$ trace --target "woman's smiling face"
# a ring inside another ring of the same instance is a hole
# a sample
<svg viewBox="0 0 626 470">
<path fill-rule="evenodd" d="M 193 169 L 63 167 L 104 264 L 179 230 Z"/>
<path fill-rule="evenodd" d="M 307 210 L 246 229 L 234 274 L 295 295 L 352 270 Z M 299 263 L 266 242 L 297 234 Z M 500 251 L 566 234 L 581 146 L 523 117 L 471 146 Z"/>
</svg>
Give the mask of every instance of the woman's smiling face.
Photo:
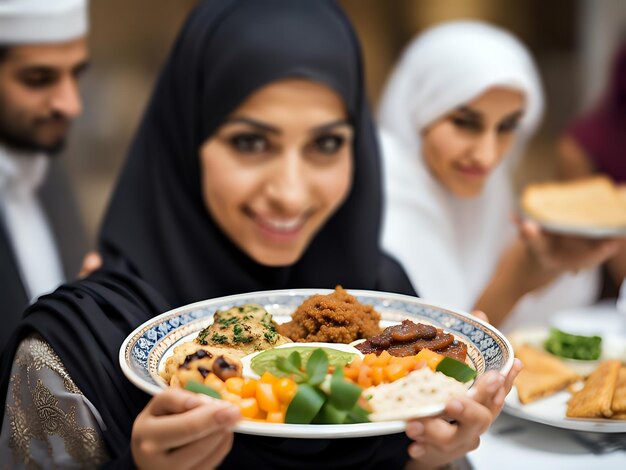
<svg viewBox="0 0 626 470">
<path fill-rule="evenodd" d="M 495 169 L 511 146 L 517 126 L 523 114 L 524 96 L 522 92 L 506 88 L 492 87 L 476 98 L 445 115 L 423 131 L 423 156 L 430 171 L 446 189 L 456 196 L 465 198 L 476 196 L 481 192 L 490 173 Z"/>
<path fill-rule="evenodd" d="M 201 146 L 200 153 L 204 202 L 209 212 L 222 231 L 243 251 L 258 263 L 269 266 L 287 266 L 298 261 L 316 234 L 347 197 L 352 184 L 353 166 L 352 144 L 353 132 L 343 101 L 333 90 L 319 83 L 300 79 L 286 79 L 264 86 L 248 97 Z"/>
</svg>

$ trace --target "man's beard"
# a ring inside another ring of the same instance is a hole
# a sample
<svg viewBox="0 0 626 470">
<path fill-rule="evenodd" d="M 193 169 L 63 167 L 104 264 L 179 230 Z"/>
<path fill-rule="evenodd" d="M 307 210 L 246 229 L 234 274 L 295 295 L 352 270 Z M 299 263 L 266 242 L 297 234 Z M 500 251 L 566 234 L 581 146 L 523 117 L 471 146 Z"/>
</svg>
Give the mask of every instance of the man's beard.
<svg viewBox="0 0 626 470">
<path fill-rule="evenodd" d="M 53 142 L 48 144 L 42 143 L 37 139 L 35 129 L 46 122 L 54 120 L 64 120 L 68 119 L 59 114 L 54 115 L 48 118 L 39 118 L 33 121 L 29 128 L 20 128 L 14 124 L 14 119 L 5 112 L 4 113 L 0 105 L 0 142 L 8 147 L 21 152 L 28 153 L 45 153 L 51 156 L 59 154 L 64 148 L 66 144 L 66 135 L 61 136 Z"/>
</svg>

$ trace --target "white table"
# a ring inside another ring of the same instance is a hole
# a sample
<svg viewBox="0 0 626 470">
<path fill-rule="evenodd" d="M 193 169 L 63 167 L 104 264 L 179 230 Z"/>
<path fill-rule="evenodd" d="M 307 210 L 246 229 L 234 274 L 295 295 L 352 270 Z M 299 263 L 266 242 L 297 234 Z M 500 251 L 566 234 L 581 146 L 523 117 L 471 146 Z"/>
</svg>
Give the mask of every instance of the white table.
<svg viewBox="0 0 626 470">
<path fill-rule="evenodd" d="M 572 437 L 569 431 L 516 418 L 502 413 L 487 433 L 481 437 L 481 444 L 478 449 L 469 454 L 469 459 L 476 470 L 502 469 L 507 470 L 559 470 L 563 469 L 600 470 L 626 470 L 626 451 L 619 451 L 603 454 L 595 455 Z M 626 439 L 626 434 L 619 434 Z"/>
</svg>

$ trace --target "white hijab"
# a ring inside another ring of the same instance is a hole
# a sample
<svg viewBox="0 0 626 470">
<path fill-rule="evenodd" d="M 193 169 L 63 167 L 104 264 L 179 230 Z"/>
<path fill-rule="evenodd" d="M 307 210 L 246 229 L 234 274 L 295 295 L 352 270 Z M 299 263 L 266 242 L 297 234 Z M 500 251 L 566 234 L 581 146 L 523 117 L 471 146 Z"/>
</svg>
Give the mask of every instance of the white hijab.
<svg viewBox="0 0 626 470">
<path fill-rule="evenodd" d="M 523 45 L 513 36 L 504 30 L 476 21 L 456 21 L 432 28 L 421 35 L 409 45 L 392 74 L 382 98 L 379 114 L 383 154 L 386 197 L 382 245 L 387 251 L 402 263 L 418 293 L 428 301 L 464 310 L 471 309 L 488 283 L 504 250 L 511 244 L 516 235 L 516 229 L 510 218 L 515 204 L 510 174 L 528 140 L 536 129 L 544 108 L 541 83 L 533 60 Z M 493 171 L 480 195 L 470 199 L 457 198 L 447 191 L 430 173 L 421 155 L 421 132 L 432 122 L 495 86 L 506 87 L 522 91 L 525 96 L 524 114 L 517 129 L 514 144 L 499 166 Z M 571 284 L 548 296 L 554 299 L 538 310 L 534 301 L 523 312 L 512 316 L 542 318 L 557 307 L 568 307 L 592 301 L 598 286 L 593 287 L 593 295 L 587 295 L 588 275 L 578 288 Z M 571 288 L 580 290 L 575 292 L 568 293 Z M 518 307 L 527 302 L 525 297 Z"/>
</svg>

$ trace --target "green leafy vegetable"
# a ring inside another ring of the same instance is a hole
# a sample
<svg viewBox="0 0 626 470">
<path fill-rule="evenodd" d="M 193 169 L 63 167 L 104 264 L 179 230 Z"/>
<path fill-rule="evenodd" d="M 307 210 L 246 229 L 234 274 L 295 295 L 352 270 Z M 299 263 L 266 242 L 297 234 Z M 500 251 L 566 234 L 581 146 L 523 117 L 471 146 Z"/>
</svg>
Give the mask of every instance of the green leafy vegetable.
<svg viewBox="0 0 626 470">
<path fill-rule="evenodd" d="M 217 399 L 221 399 L 221 395 L 217 391 L 210 387 L 193 381 L 189 381 L 184 387 L 186 390 L 207 395 Z"/>
<path fill-rule="evenodd" d="M 547 351 L 560 357 L 583 360 L 598 360 L 601 354 L 601 346 L 602 338 L 599 336 L 580 336 L 567 333 L 555 328 L 551 328 L 549 336 L 544 345 Z"/>
<path fill-rule="evenodd" d="M 330 388 L 329 403 L 336 407 L 337 409 L 349 411 L 353 409 L 361 395 L 362 389 L 355 384 L 345 381 L 344 377 L 343 368 L 337 368 L 333 374 L 330 383 Z"/>
<path fill-rule="evenodd" d="M 449 357 L 444 357 L 439 363 L 435 371 L 441 372 L 445 375 L 464 383 L 475 378 L 476 376 L 476 371 L 464 363 Z"/>
<path fill-rule="evenodd" d="M 340 410 L 333 406 L 330 402 L 326 401 L 323 405 L 319 412 L 315 417 L 312 423 L 319 424 L 343 424 L 347 416 L 348 412 L 347 410 Z"/>
<path fill-rule="evenodd" d="M 278 370 L 292 376 L 297 383 L 301 383 L 306 381 L 307 377 L 305 373 L 301 370 L 300 366 L 301 362 L 300 356 L 296 351 L 287 357 L 281 356 L 276 358 L 276 366 Z"/>
<path fill-rule="evenodd" d="M 338 424 L 364 422 L 368 421 L 368 412 L 357 403 L 361 395 L 362 389 L 354 384 L 345 381 L 343 370 L 343 364 L 336 367 L 331 377 L 328 373 L 330 361 L 327 351 L 337 352 L 331 349 L 323 348 L 303 348 L 308 353 L 305 361 L 300 350 L 290 351 L 288 355 L 272 356 L 275 368 L 282 373 L 291 376 L 299 384 L 295 395 L 287 409 L 285 417 L 285 423 L 298 424 Z M 263 353 L 254 358 L 260 357 Z M 302 366 L 304 361 L 304 371 Z"/>
<path fill-rule="evenodd" d="M 358 403 L 348 413 L 345 420 L 345 424 L 349 424 L 364 423 L 369 422 L 369 412 L 362 407 Z"/>
<path fill-rule="evenodd" d="M 288 357 L 289 361 L 299 369 L 302 367 L 302 362 L 300 353 L 297 351 L 293 351 Z"/>
<path fill-rule="evenodd" d="M 308 382 L 310 385 L 317 386 L 322 383 L 328 371 L 329 362 L 327 354 L 321 348 L 315 350 L 309 358 L 306 364 L 306 370 L 308 377 Z"/>
<path fill-rule="evenodd" d="M 295 395 L 290 404 L 286 412 L 285 419 L 285 423 L 298 424 L 307 424 L 311 423 L 324 404 L 326 398 L 323 392 L 318 389 L 307 384 L 300 384 Z"/>
</svg>

